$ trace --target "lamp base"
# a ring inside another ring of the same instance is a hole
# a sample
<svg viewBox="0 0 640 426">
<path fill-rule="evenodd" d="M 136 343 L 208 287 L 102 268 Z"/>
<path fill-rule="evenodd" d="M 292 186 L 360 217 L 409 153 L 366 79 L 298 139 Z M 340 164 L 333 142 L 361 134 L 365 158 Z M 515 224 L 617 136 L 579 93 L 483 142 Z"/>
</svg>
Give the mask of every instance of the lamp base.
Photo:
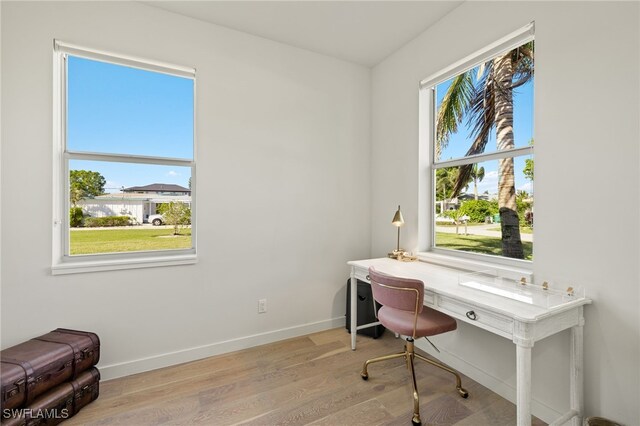
<svg viewBox="0 0 640 426">
<path fill-rule="evenodd" d="M 388 257 L 393 259 L 397 259 L 402 256 L 405 252 L 403 249 L 394 249 L 393 251 L 388 253 Z"/>
</svg>

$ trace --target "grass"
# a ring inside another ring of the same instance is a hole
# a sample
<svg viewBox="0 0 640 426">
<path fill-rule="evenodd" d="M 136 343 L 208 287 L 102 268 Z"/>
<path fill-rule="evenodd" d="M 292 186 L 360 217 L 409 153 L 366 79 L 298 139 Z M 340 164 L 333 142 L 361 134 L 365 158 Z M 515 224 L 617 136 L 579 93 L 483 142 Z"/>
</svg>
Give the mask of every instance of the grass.
<svg viewBox="0 0 640 426">
<path fill-rule="evenodd" d="M 117 229 L 84 229 L 76 230 L 72 229 L 70 233 L 70 251 L 72 255 L 142 251 L 168 250 L 175 249 L 186 249 L 191 248 L 191 229 L 184 229 L 180 231 L 181 235 L 173 236 L 173 228 L 149 229 L 142 229 L 138 228 L 126 229 L 119 228 Z"/>
<path fill-rule="evenodd" d="M 436 222 L 436 225 L 438 226 L 451 227 L 455 227 L 456 225 L 454 223 L 444 222 Z M 472 227 L 477 226 L 481 226 L 486 224 L 482 223 L 467 223 L 467 226 L 471 228 Z M 464 228 L 464 224 L 457 225 Z"/>
<path fill-rule="evenodd" d="M 521 226 L 520 229 L 520 233 L 523 234 L 533 234 L 533 230 L 531 227 L 525 226 Z M 499 227 L 495 227 L 497 228 L 491 228 L 487 230 L 501 232 L 501 228 Z"/>
<path fill-rule="evenodd" d="M 436 247 L 441 248 L 452 249 L 471 252 L 502 256 L 502 250 L 501 239 L 497 237 L 492 237 L 472 235 L 459 235 L 447 233 L 438 233 L 436 235 Z M 532 243 L 523 241 L 523 248 L 526 260 L 532 260 Z"/>
<path fill-rule="evenodd" d="M 520 234 L 533 234 L 533 229 L 528 226 L 520 226 Z M 436 222 L 437 227 L 446 227 L 455 228 L 456 224 Z M 486 225 L 483 223 L 468 223 L 467 225 L 469 229 L 475 226 L 481 226 Z M 498 223 L 498 226 L 493 228 L 489 228 L 486 230 L 501 232 L 501 229 Z M 464 224 L 460 224 L 458 228 L 464 228 Z"/>
</svg>

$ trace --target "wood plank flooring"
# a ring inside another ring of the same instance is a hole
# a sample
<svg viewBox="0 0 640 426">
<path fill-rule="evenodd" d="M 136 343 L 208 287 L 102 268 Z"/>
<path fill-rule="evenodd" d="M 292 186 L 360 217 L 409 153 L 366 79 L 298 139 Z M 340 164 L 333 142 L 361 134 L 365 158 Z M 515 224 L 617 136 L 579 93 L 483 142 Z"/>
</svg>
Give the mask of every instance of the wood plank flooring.
<svg viewBox="0 0 640 426">
<path fill-rule="evenodd" d="M 349 333 L 340 328 L 175 366 L 113 380 L 102 382 L 100 397 L 68 421 L 65 425 L 232 425 L 236 424 L 259 425 L 410 425 L 412 413 L 411 383 L 403 359 L 397 359 L 371 365 L 369 369 L 370 380 L 364 382 L 359 375 L 364 360 L 378 356 L 402 351 L 403 341 L 387 331 L 378 340 L 359 335 L 357 351 L 351 351 Z M 452 375 L 418 360 L 416 366 L 423 425 L 455 425 L 459 426 L 512 425 L 516 423 L 516 406 L 463 375 L 463 385 L 471 394 L 467 400 L 460 398 L 455 390 L 455 381 Z M 540 420 L 533 418 L 533 425 L 545 425 Z"/>
</svg>

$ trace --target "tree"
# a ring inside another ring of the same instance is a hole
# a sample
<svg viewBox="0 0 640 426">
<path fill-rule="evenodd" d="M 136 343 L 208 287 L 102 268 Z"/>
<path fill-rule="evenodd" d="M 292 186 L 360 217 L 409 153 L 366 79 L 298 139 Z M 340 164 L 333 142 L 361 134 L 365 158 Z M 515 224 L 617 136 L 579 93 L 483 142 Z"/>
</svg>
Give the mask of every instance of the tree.
<svg viewBox="0 0 640 426">
<path fill-rule="evenodd" d="M 498 151 L 512 149 L 515 145 L 513 129 L 513 90 L 531 80 L 534 72 L 534 42 L 530 42 L 511 50 L 481 65 L 477 72 L 477 83 L 474 83 L 474 70 L 470 70 L 454 77 L 450 86 L 442 101 L 438 114 L 436 132 L 436 153 L 437 159 L 448 142 L 450 135 L 457 132 L 458 125 L 467 113 L 473 142 L 466 155 L 475 155 L 484 152 L 491 133 L 495 127 Z M 523 259 L 524 255 L 520 234 L 516 200 L 514 165 L 513 157 L 498 160 L 499 166 L 498 199 L 501 222 L 503 256 Z M 473 164 L 460 166 L 458 178 L 453 191 L 455 197 L 467 184 L 471 175 Z"/>
<path fill-rule="evenodd" d="M 533 182 L 534 178 L 534 160 L 532 159 L 525 159 L 525 165 L 523 169 L 523 173 L 526 179 L 527 179 Z M 534 142 L 533 138 L 529 141 L 529 145 L 532 146 Z"/>
<path fill-rule="evenodd" d="M 442 213 L 447 210 L 447 201 L 452 197 L 452 193 L 458 174 L 458 168 L 454 167 L 447 168 L 441 168 L 436 171 L 436 200 L 440 200 L 441 205 L 440 208 L 440 212 Z"/>
<path fill-rule="evenodd" d="M 525 159 L 525 165 L 523 169 L 523 173 L 526 179 L 533 181 L 534 177 L 534 160 L 532 159 Z"/>
<path fill-rule="evenodd" d="M 531 195 L 527 191 L 523 190 L 517 190 L 516 200 L 518 208 L 519 218 L 521 226 L 533 226 L 533 199 Z"/>
<path fill-rule="evenodd" d="M 456 227 L 456 235 L 460 234 L 459 233 L 459 225 L 464 223 L 465 227 L 465 231 L 464 235 L 468 235 L 467 228 L 467 219 L 463 220 L 465 216 L 464 212 L 460 209 L 456 209 L 458 210 L 451 210 L 446 212 L 446 215 L 452 219 L 453 219 L 454 223 Z"/>
<path fill-rule="evenodd" d="M 484 178 L 485 174 L 485 170 L 483 166 L 478 168 L 478 164 L 474 163 L 471 171 L 470 176 L 473 181 L 474 185 L 474 197 L 477 202 L 478 198 L 478 182 L 481 182 Z"/>
<path fill-rule="evenodd" d="M 174 230 L 173 235 L 179 235 L 180 228 L 189 225 L 191 221 L 191 210 L 187 204 L 180 202 L 173 202 L 164 203 L 157 209 L 162 215 L 166 223 L 173 226 Z"/>
<path fill-rule="evenodd" d="M 77 202 L 84 198 L 91 198 L 103 194 L 106 181 L 104 177 L 98 172 L 83 170 L 70 170 L 70 201 L 74 207 L 77 203 Z"/>
</svg>

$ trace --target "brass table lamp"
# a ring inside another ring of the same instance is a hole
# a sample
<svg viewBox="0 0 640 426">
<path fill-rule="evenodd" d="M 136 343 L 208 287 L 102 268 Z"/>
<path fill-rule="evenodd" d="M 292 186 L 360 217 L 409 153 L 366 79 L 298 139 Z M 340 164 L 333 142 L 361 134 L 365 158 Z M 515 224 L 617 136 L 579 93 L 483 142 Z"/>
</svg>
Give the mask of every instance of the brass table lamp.
<svg viewBox="0 0 640 426">
<path fill-rule="evenodd" d="M 397 245 L 396 249 L 389 253 L 388 252 L 388 257 L 395 259 L 399 259 L 397 258 L 404 253 L 404 250 L 400 248 L 399 244 L 400 240 L 400 229 L 404 224 L 404 220 L 400 208 L 399 204 L 398 209 L 394 215 L 392 220 L 392 224 L 397 227 Z"/>
</svg>

